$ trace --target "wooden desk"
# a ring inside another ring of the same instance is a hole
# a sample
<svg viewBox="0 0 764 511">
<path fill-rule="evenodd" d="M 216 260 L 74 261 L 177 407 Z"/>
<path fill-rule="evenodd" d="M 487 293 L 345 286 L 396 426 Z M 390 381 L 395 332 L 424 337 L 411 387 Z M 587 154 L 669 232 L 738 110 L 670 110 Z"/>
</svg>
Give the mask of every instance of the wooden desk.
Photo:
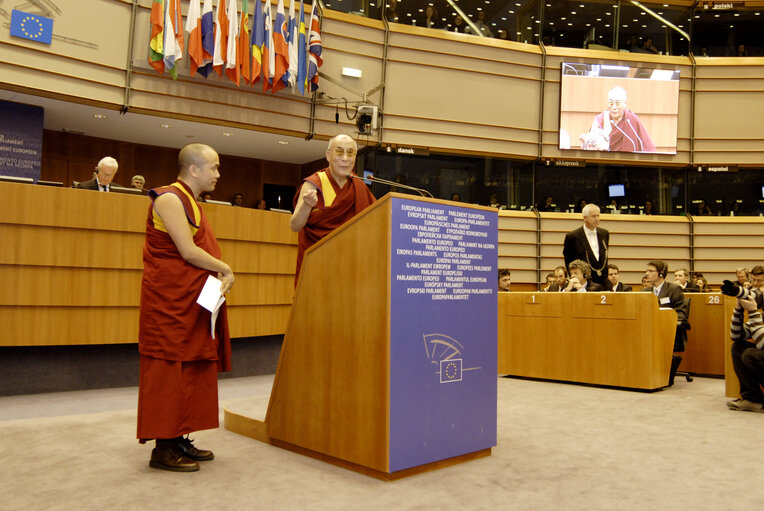
<svg viewBox="0 0 764 511">
<path fill-rule="evenodd" d="M 651 390 L 667 386 L 676 325 L 676 313 L 672 310 L 660 310 L 654 295 L 646 293 L 498 293 L 498 373 L 510 375 Z"/>
<path fill-rule="evenodd" d="M 63 345 L 136 343 L 137 338 L 145 222 L 150 201 L 148 197 L 12 183 L 0 182 L 0 194 L 6 203 L 0 210 L 0 308 L 3 332 L 0 338 L 0 346 Z M 289 215 L 253 209 L 204 204 L 204 208 L 220 243 L 224 260 L 230 264 L 237 278 L 229 300 L 229 322 L 232 338 L 284 334 L 292 300 L 297 236 L 288 229 Z"/>
<path fill-rule="evenodd" d="M 729 339 L 729 321 L 725 322 L 725 297 L 719 293 L 688 293 L 684 296 L 691 298 L 689 320 L 691 327 L 687 332 L 688 341 L 679 370 L 691 372 L 703 375 L 724 376 L 725 344 Z"/>
</svg>

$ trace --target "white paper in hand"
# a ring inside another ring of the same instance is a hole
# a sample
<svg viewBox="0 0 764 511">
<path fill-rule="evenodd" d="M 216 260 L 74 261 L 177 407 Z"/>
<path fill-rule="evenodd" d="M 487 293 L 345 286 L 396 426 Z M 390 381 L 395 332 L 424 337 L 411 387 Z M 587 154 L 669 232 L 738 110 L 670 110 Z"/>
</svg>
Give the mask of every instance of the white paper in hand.
<svg viewBox="0 0 764 511">
<path fill-rule="evenodd" d="M 215 338 L 215 324 L 221 305 L 225 302 L 225 298 L 220 291 L 222 281 L 210 275 L 205 283 L 197 300 L 198 304 L 211 312 L 211 333 L 213 338 Z"/>
</svg>

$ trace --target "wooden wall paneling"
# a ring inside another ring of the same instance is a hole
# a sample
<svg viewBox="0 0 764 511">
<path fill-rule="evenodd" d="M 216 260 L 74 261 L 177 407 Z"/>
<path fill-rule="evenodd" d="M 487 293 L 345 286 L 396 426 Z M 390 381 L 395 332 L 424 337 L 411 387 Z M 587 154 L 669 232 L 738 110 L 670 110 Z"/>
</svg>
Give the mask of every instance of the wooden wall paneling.
<svg viewBox="0 0 764 511">
<path fill-rule="evenodd" d="M 688 342 L 685 351 L 682 355 L 683 359 L 679 370 L 706 375 L 724 376 L 724 355 L 725 339 L 729 337 L 729 325 L 724 323 L 724 311 L 725 301 L 723 295 L 716 293 L 686 293 L 685 297 L 691 298 L 689 321 L 692 328 L 687 331 Z"/>
</svg>

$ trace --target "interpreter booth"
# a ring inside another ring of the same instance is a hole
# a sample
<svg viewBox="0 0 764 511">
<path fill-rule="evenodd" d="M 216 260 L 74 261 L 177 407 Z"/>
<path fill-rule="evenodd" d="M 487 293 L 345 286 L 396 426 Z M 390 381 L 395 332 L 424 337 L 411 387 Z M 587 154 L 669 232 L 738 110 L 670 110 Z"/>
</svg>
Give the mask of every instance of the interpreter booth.
<svg viewBox="0 0 764 511">
<path fill-rule="evenodd" d="M 496 286 L 497 262 L 497 214 L 496 209 L 390 193 L 306 251 L 264 422 L 226 409 L 224 426 L 229 430 L 376 477 L 389 480 L 487 455 L 496 444 L 497 383 L 496 378 L 497 331 Z"/>
</svg>

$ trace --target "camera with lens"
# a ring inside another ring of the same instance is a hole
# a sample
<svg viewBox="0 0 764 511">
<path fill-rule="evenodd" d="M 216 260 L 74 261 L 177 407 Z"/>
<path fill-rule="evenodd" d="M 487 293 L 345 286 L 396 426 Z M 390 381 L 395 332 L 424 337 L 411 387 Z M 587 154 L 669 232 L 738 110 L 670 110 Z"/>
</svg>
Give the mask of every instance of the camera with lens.
<svg viewBox="0 0 764 511">
<path fill-rule="evenodd" d="M 743 299 L 754 299 L 758 309 L 762 309 L 764 306 L 764 296 L 758 288 L 746 288 L 741 286 L 737 283 L 728 280 L 724 280 L 721 289 L 722 294 Z"/>
</svg>

